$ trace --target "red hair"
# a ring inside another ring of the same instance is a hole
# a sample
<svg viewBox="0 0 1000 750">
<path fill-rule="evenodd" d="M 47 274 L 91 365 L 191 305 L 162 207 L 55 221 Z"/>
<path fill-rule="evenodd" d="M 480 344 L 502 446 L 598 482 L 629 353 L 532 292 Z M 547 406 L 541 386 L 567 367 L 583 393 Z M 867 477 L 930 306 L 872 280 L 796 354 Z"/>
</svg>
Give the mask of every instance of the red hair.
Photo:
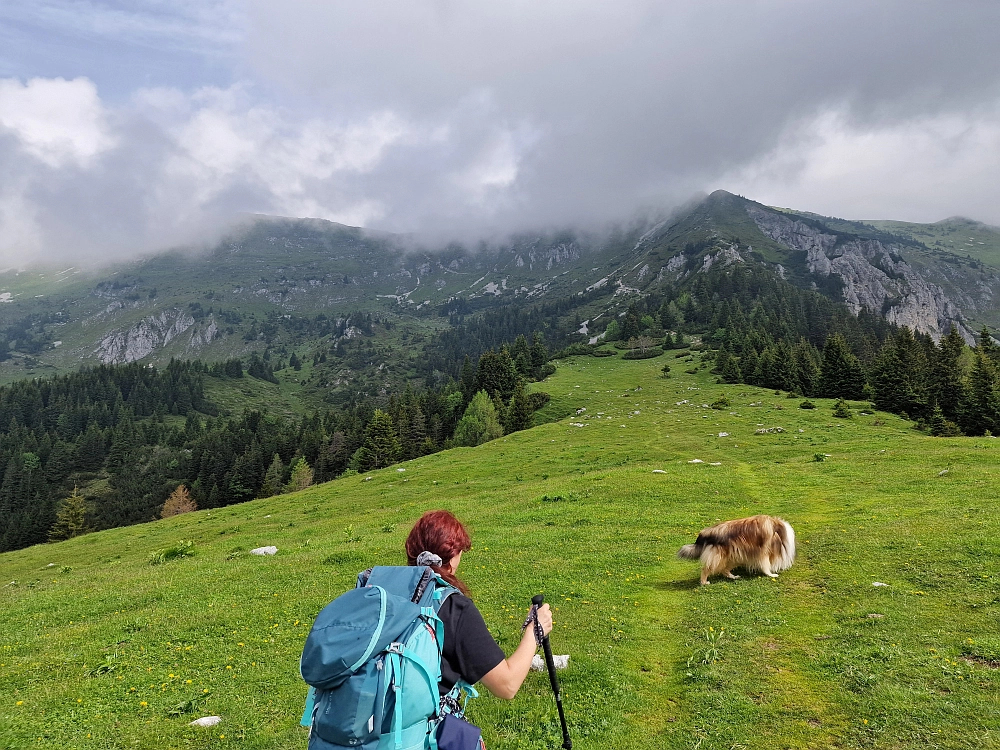
<svg viewBox="0 0 1000 750">
<path fill-rule="evenodd" d="M 444 567 L 458 554 L 471 549 L 471 539 L 468 532 L 461 522 L 450 512 L 443 510 L 426 512 L 416 523 L 410 532 L 405 543 L 408 565 L 416 565 L 416 560 L 420 553 L 426 551 L 438 555 L 442 560 L 442 566 L 429 566 L 443 579 L 460 590 L 463 594 L 468 595 L 468 590 L 464 583 L 456 577 L 454 573 Z"/>
</svg>

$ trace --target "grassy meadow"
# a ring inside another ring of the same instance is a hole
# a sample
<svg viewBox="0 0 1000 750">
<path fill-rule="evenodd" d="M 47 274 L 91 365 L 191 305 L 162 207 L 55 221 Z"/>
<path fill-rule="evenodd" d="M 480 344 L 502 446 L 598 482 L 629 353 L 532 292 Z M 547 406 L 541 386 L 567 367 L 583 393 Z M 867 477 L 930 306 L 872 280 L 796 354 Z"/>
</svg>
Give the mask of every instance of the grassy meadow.
<svg viewBox="0 0 1000 750">
<path fill-rule="evenodd" d="M 560 677 L 571 733 L 576 748 L 991 748 L 1000 746 L 1000 521 L 997 514 L 1000 444 L 989 438 L 928 438 L 899 418 L 881 413 L 834 418 L 830 401 L 815 399 L 815 410 L 799 409 L 800 399 L 751 387 L 718 385 L 706 371 L 671 355 L 643 361 L 574 357 L 539 387 L 553 395 L 536 428 L 472 449 L 458 449 L 286 495 L 0 555 L 0 748 L 302 748 L 307 737 L 298 724 L 305 688 L 298 675 L 298 657 L 313 616 L 370 564 L 403 564 L 402 544 L 410 526 L 423 510 L 447 507 L 469 524 L 475 544 L 459 570 L 502 646 L 513 649 L 531 596 L 542 591 L 555 608 L 554 653 L 572 656 Z M 699 587 L 697 564 L 675 558 L 676 550 L 709 524 L 755 513 L 779 514 L 795 526 L 799 542 L 798 562 L 776 580 L 756 576 Z M 514 702 L 482 697 L 469 710 L 491 750 L 559 747 L 559 725 L 546 675 L 533 673 Z M 204 714 L 223 717 L 214 728 L 192 728 L 188 722 Z M 275 557 L 250 556 L 248 550 L 267 544 L 280 548 Z M 191 552 L 153 565 L 155 555 L 172 549 Z M 725 393 L 729 407 L 709 408 Z"/>
</svg>

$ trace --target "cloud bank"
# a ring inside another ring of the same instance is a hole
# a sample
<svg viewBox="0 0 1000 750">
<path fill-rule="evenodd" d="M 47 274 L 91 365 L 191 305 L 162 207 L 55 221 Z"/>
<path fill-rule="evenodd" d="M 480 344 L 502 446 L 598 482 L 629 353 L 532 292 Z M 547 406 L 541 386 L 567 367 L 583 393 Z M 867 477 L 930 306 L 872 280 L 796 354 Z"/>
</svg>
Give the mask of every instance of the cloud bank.
<svg viewBox="0 0 1000 750">
<path fill-rule="evenodd" d="M 665 209 L 704 189 L 726 188 L 761 201 L 853 218 L 895 218 L 928 222 L 959 213 L 1000 225 L 1000 57 L 992 36 L 1000 24 L 1000 5 L 982 3 L 745 2 L 709 0 L 676 3 L 509 0 L 504 3 L 313 0 L 247 1 L 217 7 L 216 16 L 240 18 L 239 37 L 226 49 L 233 80 L 223 85 L 136 86 L 124 97 L 87 76 L 0 79 L 0 254 L 8 259 L 123 255 L 206 239 L 238 211 L 308 216 L 440 238 L 565 225 L 597 226 L 647 209 Z"/>
</svg>

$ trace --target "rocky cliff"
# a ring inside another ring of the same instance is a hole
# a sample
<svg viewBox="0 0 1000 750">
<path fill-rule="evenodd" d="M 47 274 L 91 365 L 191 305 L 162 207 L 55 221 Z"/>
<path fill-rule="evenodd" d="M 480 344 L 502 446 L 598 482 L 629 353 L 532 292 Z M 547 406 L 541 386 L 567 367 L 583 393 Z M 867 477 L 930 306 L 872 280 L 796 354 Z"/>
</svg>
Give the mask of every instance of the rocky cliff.
<svg viewBox="0 0 1000 750">
<path fill-rule="evenodd" d="M 189 349 L 197 349 L 212 342 L 220 334 L 215 319 L 207 318 L 197 325 L 195 319 L 188 312 L 178 309 L 161 311 L 148 316 L 128 328 L 112 331 L 103 337 L 94 353 L 102 362 L 109 364 L 125 363 L 139 360 L 159 350 L 189 331 L 191 332 L 187 344 Z"/>
<path fill-rule="evenodd" d="M 844 301 L 856 315 L 863 308 L 883 315 L 888 321 L 930 334 L 936 340 L 948 332 L 953 324 L 970 343 L 975 339 L 968 329 L 961 311 L 940 286 L 927 280 L 903 258 L 903 248 L 874 239 L 855 237 L 825 231 L 810 223 L 747 202 L 746 210 L 761 231 L 769 238 L 805 255 L 805 261 L 809 272 L 821 276 L 835 276 L 842 281 Z"/>
</svg>

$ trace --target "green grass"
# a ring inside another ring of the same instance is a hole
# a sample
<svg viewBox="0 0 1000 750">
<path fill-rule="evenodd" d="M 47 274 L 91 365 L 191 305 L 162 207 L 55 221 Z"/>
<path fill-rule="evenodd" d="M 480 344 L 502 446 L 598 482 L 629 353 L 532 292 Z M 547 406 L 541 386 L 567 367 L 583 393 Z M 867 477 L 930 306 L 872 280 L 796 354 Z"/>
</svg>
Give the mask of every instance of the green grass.
<svg viewBox="0 0 1000 750">
<path fill-rule="evenodd" d="M 571 654 L 570 668 L 559 674 L 572 735 L 579 748 L 991 748 L 1000 744 L 1000 638 L 996 634 L 1000 553 L 995 439 L 930 439 L 885 413 L 833 419 L 831 401 L 815 398 L 816 410 L 798 409 L 800 400 L 749 387 L 718 385 L 703 371 L 660 378 L 661 359 L 634 362 L 578 357 L 559 362 L 559 371 L 540 387 L 553 395 L 541 416 L 553 421 L 474 449 L 459 449 L 287 495 L 0 555 L 0 602 L 5 616 L 0 635 L 0 747 L 119 748 L 294 748 L 306 743 L 297 722 L 304 694 L 296 664 L 310 621 L 364 566 L 402 563 L 402 544 L 411 523 L 426 509 L 446 506 L 469 523 L 475 544 L 459 570 L 504 649 L 513 649 L 530 596 L 541 591 L 555 608 L 554 652 Z M 797 563 L 777 580 L 754 577 L 699 588 L 697 566 L 674 556 L 704 525 L 755 513 L 777 513 L 793 523 L 800 543 Z M 532 674 L 513 703 L 484 696 L 470 710 L 491 749 L 559 747 L 555 708 L 545 674 Z M 150 565 L 151 557 L 190 541 L 193 554 Z M 188 721 L 206 713 L 223 716 L 213 729 L 189 728 Z M 272 543 L 280 549 L 276 557 L 250 557 L 248 549 Z M 725 392 L 732 404 L 728 412 L 704 408 Z M 784 432 L 756 435 L 756 429 L 779 426 Z"/>
<path fill-rule="evenodd" d="M 929 224 L 923 224 L 895 221 L 868 221 L 864 222 L 877 228 L 897 234 L 909 236 L 933 249 L 943 250 L 963 257 L 967 256 L 992 266 L 1000 266 L 1000 228 L 959 217 L 955 217 Z"/>
</svg>

